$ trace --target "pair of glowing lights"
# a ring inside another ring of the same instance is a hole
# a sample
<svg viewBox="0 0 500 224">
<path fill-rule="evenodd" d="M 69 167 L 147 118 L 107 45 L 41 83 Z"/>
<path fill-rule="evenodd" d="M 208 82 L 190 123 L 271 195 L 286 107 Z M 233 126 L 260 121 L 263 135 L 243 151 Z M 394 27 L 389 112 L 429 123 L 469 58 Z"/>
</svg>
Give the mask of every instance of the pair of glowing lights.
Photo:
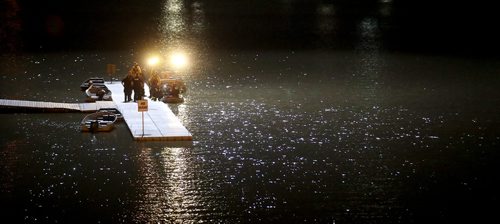
<svg viewBox="0 0 500 224">
<path fill-rule="evenodd" d="M 169 61 L 171 66 L 178 69 L 186 67 L 188 63 L 188 59 L 186 55 L 185 54 L 180 52 L 177 52 L 170 55 L 169 54 L 168 61 Z M 152 56 L 147 59 L 147 64 L 150 66 L 154 66 L 160 63 L 161 58 L 158 56 Z"/>
</svg>

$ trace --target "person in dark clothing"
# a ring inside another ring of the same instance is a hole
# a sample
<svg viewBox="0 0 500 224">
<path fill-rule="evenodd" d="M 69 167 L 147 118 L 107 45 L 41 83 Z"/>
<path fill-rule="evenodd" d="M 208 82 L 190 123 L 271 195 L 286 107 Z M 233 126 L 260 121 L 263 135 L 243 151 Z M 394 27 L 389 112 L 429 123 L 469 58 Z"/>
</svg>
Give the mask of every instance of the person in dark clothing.
<svg viewBox="0 0 500 224">
<path fill-rule="evenodd" d="M 134 94 L 134 102 L 137 100 L 142 99 L 142 98 L 144 95 L 144 82 L 142 72 L 142 70 L 138 64 L 139 63 L 135 63 L 129 73 L 132 77 L 133 88 Z"/>
<path fill-rule="evenodd" d="M 144 94 L 144 82 L 142 76 L 143 75 L 137 74 L 133 77 L 133 83 L 134 97 L 134 101 L 140 100 L 143 98 Z"/>
<path fill-rule="evenodd" d="M 131 74 L 129 74 L 123 79 L 122 80 L 122 84 L 124 87 L 124 91 L 125 97 L 124 102 L 128 102 L 132 100 L 132 96 L 133 86 L 133 78 Z"/>
<path fill-rule="evenodd" d="M 150 98 L 155 101 L 160 99 L 162 95 L 161 93 L 160 84 L 161 81 L 159 76 L 157 72 L 153 72 L 152 76 L 149 81 L 150 89 Z"/>
</svg>

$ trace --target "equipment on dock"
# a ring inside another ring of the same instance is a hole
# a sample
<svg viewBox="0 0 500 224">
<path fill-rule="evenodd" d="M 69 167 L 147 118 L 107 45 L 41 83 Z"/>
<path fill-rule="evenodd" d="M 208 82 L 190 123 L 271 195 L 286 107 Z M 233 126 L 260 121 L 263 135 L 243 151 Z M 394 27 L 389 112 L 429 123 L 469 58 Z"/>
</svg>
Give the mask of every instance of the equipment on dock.
<svg viewBox="0 0 500 224">
<path fill-rule="evenodd" d="M 118 116 L 115 114 L 111 112 L 98 112 L 87 115 L 81 122 L 81 130 L 84 132 L 108 132 L 114 129 L 114 124 L 116 121 Z"/>
</svg>

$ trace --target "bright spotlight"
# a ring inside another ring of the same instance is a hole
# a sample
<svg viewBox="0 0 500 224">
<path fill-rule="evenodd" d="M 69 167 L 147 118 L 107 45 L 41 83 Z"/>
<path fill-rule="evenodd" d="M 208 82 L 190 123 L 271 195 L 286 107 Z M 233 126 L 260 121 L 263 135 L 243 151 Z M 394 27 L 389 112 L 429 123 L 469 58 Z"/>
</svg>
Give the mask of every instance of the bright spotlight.
<svg viewBox="0 0 500 224">
<path fill-rule="evenodd" d="M 152 66 L 156 65 L 159 61 L 159 58 L 157 57 L 150 57 L 147 61 L 148 65 Z"/>
<path fill-rule="evenodd" d="M 171 62 L 172 66 L 179 69 L 179 68 L 183 68 L 183 67 L 187 66 L 188 62 L 188 60 L 185 54 L 177 52 L 171 55 Z"/>
</svg>

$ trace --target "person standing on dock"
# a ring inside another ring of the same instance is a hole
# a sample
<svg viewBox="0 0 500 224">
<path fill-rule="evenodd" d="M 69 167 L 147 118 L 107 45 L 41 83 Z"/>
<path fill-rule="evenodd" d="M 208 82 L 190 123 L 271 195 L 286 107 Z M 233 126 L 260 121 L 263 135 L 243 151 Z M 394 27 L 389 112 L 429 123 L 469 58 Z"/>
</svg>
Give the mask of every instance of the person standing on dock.
<svg viewBox="0 0 500 224">
<path fill-rule="evenodd" d="M 122 84 L 124 87 L 124 91 L 125 97 L 124 102 L 130 102 L 132 99 L 133 83 L 133 79 L 132 74 L 129 73 L 123 80 L 122 78 Z"/>
<path fill-rule="evenodd" d="M 134 101 L 134 102 L 143 98 L 144 94 L 144 80 L 142 75 L 142 71 L 138 63 L 135 63 L 130 72 L 132 74 L 133 80 Z"/>
<path fill-rule="evenodd" d="M 161 92 L 160 85 L 161 80 L 158 74 L 158 72 L 154 71 L 153 70 L 151 78 L 149 79 L 150 91 L 150 98 L 155 101 L 160 99 L 162 94 Z"/>
</svg>

